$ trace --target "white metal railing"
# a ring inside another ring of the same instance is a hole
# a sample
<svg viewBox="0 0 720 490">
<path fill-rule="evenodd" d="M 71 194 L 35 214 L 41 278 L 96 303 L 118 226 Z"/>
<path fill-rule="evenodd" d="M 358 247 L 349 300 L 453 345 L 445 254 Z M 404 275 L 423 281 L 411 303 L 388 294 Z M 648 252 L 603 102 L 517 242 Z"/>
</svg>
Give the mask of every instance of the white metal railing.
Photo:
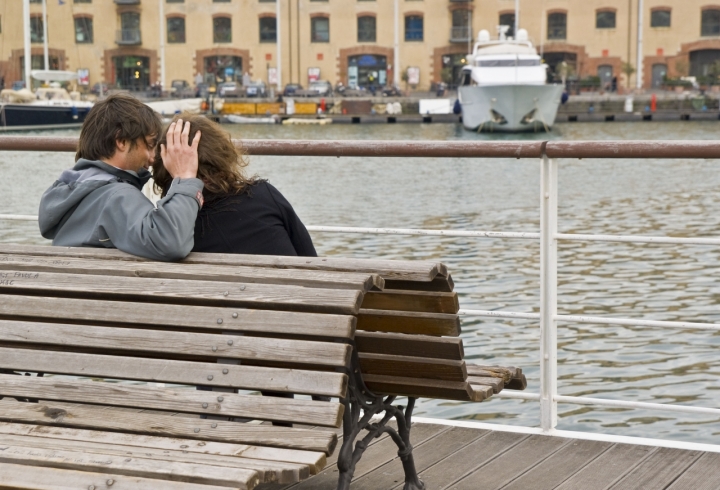
<svg viewBox="0 0 720 490">
<path fill-rule="evenodd" d="M 690 238 L 617 235 L 599 235 L 558 233 L 558 163 L 543 153 L 541 160 L 541 220 L 540 233 L 390 228 L 373 228 L 318 226 L 307 226 L 308 230 L 317 232 L 460 237 L 467 237 L 501 239 L 528 239 L 540 241 L 540 292 L 541 300 L 539 313 L 528 313 L 466 309 L 458 310 L 461 316 L 470 316 L 533 320 L 540 320 L 540 393 L 504 391 L 495 396 L 503 398 L 539 401 L 540 409 L 541 431 L 545 433 L 572 436 L 569 431 L 557 431 L 557 403 L 563 403 L 597 406 L 642 409 L 691 414 L 720 415 L 720 409 L 682 405 L 628 401 L 589 397 L 582 397 L 559 395 L 557 388 L 557 323 L 586 323 L 676 329 L 720 330 L 720 324 L 691 322 L 661 321 L 623 318 L 613 318 L 577 315 L 557 315 L 558 278 L 558 244 L 559 240 L 704 245 L 720 245 L 720 238 Z M 0 220 L 36 221 L 37 215 L 0 215 Z M 696 443 L 680 443 L 683 448 L 707 450 L 712 447 L 720 453 L 720 446 Z M 602 435 L 608 440 L 627 443 L 627 437 L 616 435 Z M 673 153 L 665 158 L 678 157 Z M 526 428 L 529 432 L 537 429 Z"/>
</svg>

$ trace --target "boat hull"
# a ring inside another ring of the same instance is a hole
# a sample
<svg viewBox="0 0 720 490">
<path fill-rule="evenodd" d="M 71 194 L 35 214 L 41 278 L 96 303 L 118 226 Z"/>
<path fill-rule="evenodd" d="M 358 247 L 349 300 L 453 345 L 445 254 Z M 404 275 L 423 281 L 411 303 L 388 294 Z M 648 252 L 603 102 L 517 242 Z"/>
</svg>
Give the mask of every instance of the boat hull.
<svg viewBox="0 0 720 490">
<path fill-rule="evenodd" d="M 459 86 L 459 99 L 461 104 L 463 125 L 466 129 L 475 131 L 506 132 L 548 131 L 554 123 L 562 94 L 562 85 L 522 85 L 513 85 L 481 86 Z"/>
<path fill-rule="evenodd" d="M 62 105 L 52 106 L 26 104 L 0 104 L 0 131 L 61 128 L 78 127 L 82 124 L 91 107 L 79 107 Z"/>
</svg>

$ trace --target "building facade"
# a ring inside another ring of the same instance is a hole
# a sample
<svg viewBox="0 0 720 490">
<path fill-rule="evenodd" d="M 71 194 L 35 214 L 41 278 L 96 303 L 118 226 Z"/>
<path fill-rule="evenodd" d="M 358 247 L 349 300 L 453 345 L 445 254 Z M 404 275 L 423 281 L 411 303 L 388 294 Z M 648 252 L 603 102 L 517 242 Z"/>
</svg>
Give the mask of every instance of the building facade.
<svg viewBox="0 0 720 490">
<path fill-rule="evenodd" d="M 428 89 L 433 82 L 455 80 L 479 30 L 487 29 L 494 38 L 499 24 L 514 26 L 514 0 L 281 0 L 278 19 L 275 0 L 47 0 L 47 23 L 50 69 L 88 70 L 90 85 L 100 82 L 121 88 L 143 90 L 163 80 L 168 87 L 172 80 L 200 81 L 212 84 L 248 77 L 274 83 L 279 62 L 282 82 L 306 84 L 316 78 L 349 85 L 385 85 L 397 78 L 419 89 Z M 559 78 L 561 65 L 567 77 L 580 79 L 599 78 L 602 83 L 634 87 L 639 76 L 643 88 L 660 87 L 666 80 L 688 75 L 710 80 L 720 76 L 720 5 L 707 4 L 708 0 L 643 0 L 641 71 L 637 71 L 638 0 L 520 0 L 519 27 L 524 28 L 550 67 L 550 78 Z M 23 79 L 23 40 L 22 1 L 0 0 L 0 74 L 8 87 L 10 82 Z M 31 0 L 32 69 L 43 68 L 43 21 L 41 0 Z M 278 26 L 280 33 L 280 61 L 278 57 Z"/>
</svg>

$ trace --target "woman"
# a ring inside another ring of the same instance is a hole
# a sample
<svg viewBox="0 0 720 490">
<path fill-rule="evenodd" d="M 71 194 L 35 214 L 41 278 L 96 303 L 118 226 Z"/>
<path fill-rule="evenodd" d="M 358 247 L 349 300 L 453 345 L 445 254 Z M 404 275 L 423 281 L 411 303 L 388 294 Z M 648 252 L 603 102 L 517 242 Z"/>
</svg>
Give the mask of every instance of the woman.
<svg viewBox="0 0 720 490">
<path fill-rule="evenodd" d="M 317 256 L 311 237 L 289 203 L 278 190 L 265 180 L 245 176 L 244 169 L 248 163 L 242 152 L 234 146 L 229 135 L 217 124 L 200 115 L 182 114 L 173 118 L 191 122 L 190 142 L 198 130 L 203 134 L 198 149 L 198 176 L 205 184 L 203 192 L 204 204 L 198 215 L 195 226 L 195 242 L 193 251 L 200 252 L 295 256 Z M 153 174 L 156 188 L 165 196 L 173 179 L 164 167 L 159 149 L 166 144 L 166 131 L 157 146 Z"/>
</svg>

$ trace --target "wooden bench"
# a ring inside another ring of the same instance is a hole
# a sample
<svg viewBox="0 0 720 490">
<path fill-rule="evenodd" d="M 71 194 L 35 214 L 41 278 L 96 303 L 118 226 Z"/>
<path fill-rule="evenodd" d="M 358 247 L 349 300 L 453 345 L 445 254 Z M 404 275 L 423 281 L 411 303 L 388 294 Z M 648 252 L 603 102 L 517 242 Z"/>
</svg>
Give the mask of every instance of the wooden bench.
<svg viewBox="0 0 720 490">
<path fill-rule="evenodd" d="M 369 440 L 387 431 L 394 435 L 406 473 L 406 488 L 423 488 L 413 467 L 410 428 L 414 401 L 417 396 L 481 402 L 504 387 L 523 389 L 526 385 L 520 369 L 465 365 L 452 280 L 442 264 L 420 262 L 193 254 L 180 264 L 150 262 L 112 250 L 2 245 L 0 249 L 0 365 L 0 442 L 0 472 L 14 488 L 106 488 L 111 481 L 115 488 L 250 488 L 263 483 L 290 484 L 320 472 L 339 439 L 334 429 L 343 425 L 342 444 L 338 454 L 339 488 L 348 488 L 355 466 Z M 331 401 L 254 396 L 236 389 L 331 397 Z M 407 407 L 394 406 L 395 396 L 409 396 Z M 46 373 L 42 376 L 15 376 L 17 372 Z M 272 426 L 269 422 L 295 424 L 291 427 Z M 194 386 L 208 387 L 214 391 L 195 391 Z M 386 425 L 395 418 L 397 430 Z"/>
</svg>

